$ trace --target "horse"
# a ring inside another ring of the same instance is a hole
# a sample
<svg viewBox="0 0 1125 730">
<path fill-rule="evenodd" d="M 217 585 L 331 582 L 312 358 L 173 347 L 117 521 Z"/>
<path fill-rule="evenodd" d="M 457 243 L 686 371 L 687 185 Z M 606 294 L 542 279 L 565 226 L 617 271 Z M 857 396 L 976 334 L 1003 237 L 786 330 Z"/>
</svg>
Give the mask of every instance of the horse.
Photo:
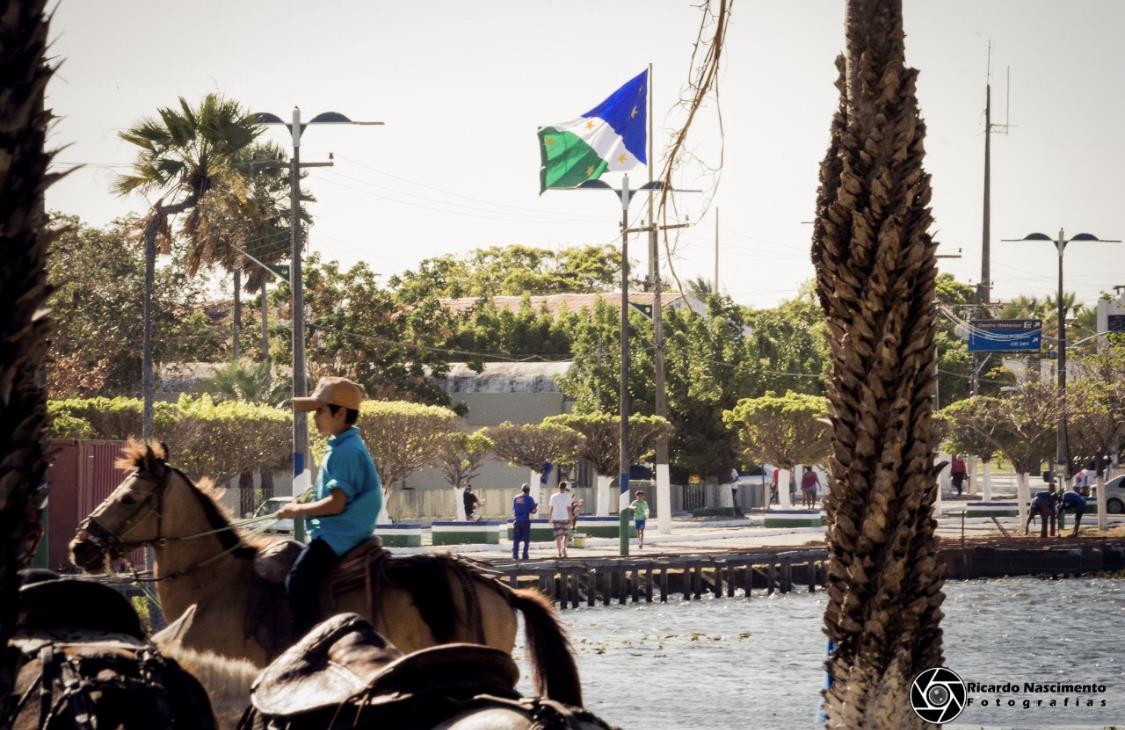
<svg viewBox="0 0 1125 730">
<path fill-rule="evenodd" d="M 0 727 L 22 730 L 92 730 L 99 727 L 135 730 L 174 726 L 186 730 L 215 730 L 216 724 L 204 687 L 175 661 L 161 655 L 146 638 L 139 618 L 128 600 L 109 587 L 92 582 L 47 575 L 34 575 L 19 589 L 17 628 L 9 646 L 21 656 L 13 695 L 15 702 L 0 719 Z"/>
<path fill-rule="evenodd" d="M 260 580 L 253 565 L 265 543 L 245 539 L 230 523 L 206 482 L 196 485 L 184 473 L 167 463 L 167 445 L 129 441 L 116 465 L 132 471 L 80 525 L 70 545 L 72 563 L 86 571 L 104 570 L 109 559 L 141 546 L 151 546 L 155 555 L 152 578 L 164 615 L 174 620 L 195 603 L 195 614 L 176 640 L 187 648 L 247 660 L 261 668 L 277 654 L 255 631 L 262 622 L 253 597 Z M 470 563 L 447 555 L 414 555 L 384 559 L 378 591 L 373 594 L 362 585 L 336 596 L 334 610 L 365 615 L 381 633 L 406 653 L 444 643 L 463 642 L 483 644 L 510 654 L 515 645 L 516 610 L 524 616 L 525 638 L 537 693 L 560 702 L 581 706 L 581 689 L 572 648 L 550 601 L 535 589 L 514 589 Z"/>
<path fill-rule="evenodd" d="M 509 655 L 490 647 L 464 643 L 443 645 L 405 654 L 374 630 L 370 623 L 356 614 L 340 613 L 322 622 L 268 666 L 254 680 L 249 693 L 250 704 L 240 721 L 237 730 L 320 730 L 329 727 L 341 730 L 376 730 L 405 727 L 436 730 L 613 730 L 609 725 L 585 709 L 536 697 L 523 697 L 515 689 L 519 671 Z"/>
</svg>

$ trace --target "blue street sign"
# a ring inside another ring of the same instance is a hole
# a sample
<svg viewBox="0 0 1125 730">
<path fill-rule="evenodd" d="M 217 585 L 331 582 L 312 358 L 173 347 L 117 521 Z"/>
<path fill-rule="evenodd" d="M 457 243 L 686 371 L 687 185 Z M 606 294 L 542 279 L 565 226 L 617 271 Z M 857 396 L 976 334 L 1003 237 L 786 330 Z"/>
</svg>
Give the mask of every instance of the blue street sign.
<svg viewBox="0 0 1125 730">
<path fill-rule="evenodd" d="M 968 346 L 969 352 L 1000 352 L 1023 351 L 1039 351 L 1041 346 L 1042 319 L 1027 319 L 1025 320 L 979 320 L 972 322 Z"/>
</svg>

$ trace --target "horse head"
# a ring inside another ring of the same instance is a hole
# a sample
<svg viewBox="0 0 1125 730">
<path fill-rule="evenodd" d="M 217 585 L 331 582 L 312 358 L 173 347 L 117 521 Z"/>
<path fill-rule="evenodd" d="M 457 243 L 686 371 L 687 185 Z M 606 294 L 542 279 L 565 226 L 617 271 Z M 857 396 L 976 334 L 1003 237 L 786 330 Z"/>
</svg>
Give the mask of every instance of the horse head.
<svg viewBox="0 0 1125 730">
<path fill-rule="evenodd" d="M 143 443 L 131 439 L 116 463 L 117 468 L 133 470 L 114 490 L 80 525 L 69 547 L 72 562 L 84 571 L 97 572 L 103 568 L 107 558 L 117 558 L 133 547 L 156 542 L 163 537 L 161 533 L 165 493 L 169 480 L 176 472 L 166 462 L 168 450 L 165 444 L 155 442 Z"/>
</svg>

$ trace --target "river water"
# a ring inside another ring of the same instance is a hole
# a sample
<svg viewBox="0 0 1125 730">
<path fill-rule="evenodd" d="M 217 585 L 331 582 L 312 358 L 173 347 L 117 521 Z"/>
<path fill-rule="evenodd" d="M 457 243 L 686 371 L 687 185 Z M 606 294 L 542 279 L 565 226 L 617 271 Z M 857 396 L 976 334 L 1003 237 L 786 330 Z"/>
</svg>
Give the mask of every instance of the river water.
<svg viewBox="0 0 1125 730">
<path fill-rule="evenodd" d="M 627 728 L 794 728 L 815 726 L 823 680 L 825 640 L 820 628 L 826 595 L 795 592 L 785 595 L 726 598 L 576 609 L 561 612 L 579 655 L 586 705 L 612 724 Z M 1125 580 L 1097 577 L 1055 581 L 1026 578 L 947 582 L 945 589 L 945 666 L 958 673 L 965 682 L 998 685 L 1017 683 L 1018 691 L 969 693 L 970 702 L 954 724 L 967 727 L 1099 726 L 1125 723 Z M 1024 682 L 1105 685 L 1105 693 L 1083 695 L 1025 691 Z"/>
</svg>

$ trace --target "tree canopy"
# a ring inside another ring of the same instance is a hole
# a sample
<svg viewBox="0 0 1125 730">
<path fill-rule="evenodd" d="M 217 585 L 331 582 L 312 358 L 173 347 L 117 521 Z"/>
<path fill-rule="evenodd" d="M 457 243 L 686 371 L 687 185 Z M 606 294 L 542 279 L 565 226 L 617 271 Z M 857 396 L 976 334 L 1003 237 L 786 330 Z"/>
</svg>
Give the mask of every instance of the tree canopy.
<svg viewBox="0 0 1125 730">
<path fill-rule="evenodd" d="M 790 470 L 800 464 L 823 463 L 829 454 L 831 427 L 828 421 L 828 404 L 823 396 L 795 393 L 790 391 L 781 397 L 770 391 L 761 397 L 741 399 L 734 408 L 723 412 L 723 418 L 728 427 L 737 433 L 744 454 L 752 461 L 770 463 Z"/>
</svg>

